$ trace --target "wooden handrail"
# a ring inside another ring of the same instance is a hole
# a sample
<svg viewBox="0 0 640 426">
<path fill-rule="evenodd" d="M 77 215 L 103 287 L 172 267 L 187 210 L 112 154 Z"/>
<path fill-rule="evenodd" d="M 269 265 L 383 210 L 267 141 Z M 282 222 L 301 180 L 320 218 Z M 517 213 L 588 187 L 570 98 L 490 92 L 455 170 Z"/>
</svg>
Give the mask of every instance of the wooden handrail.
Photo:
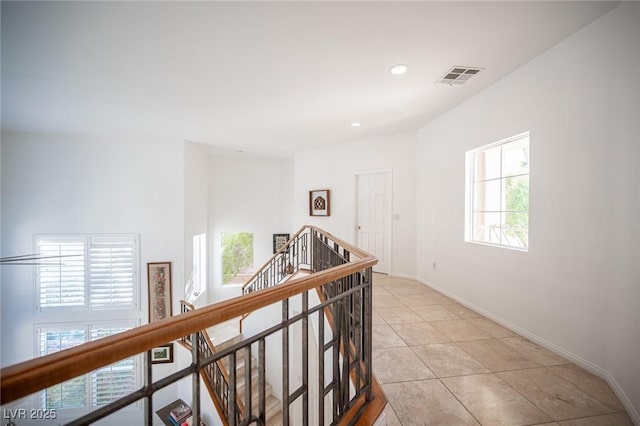
<svg viewBox="0 0 640 426">
<path fill-rule="evenodd" d="M 359 258 L 359 259 L 372 258 L 371 254 L 363 250 L 358 247 L 346 242 L 330 233 L 323 230 L 314 226 L 306 225 L 305 227 L 316 231 L 320 234 L 324 236 L 343 247 L 348 249 L 349 252 Z"/>
<path fill-rule="evenodd" d="M 259 268 L 257 270 L 246 282 L 242 287 L 243 291 L 248 286 L 257 278 L 262 271 L 268 267 L 275 258 L 283 252 L 288 249 L 288 244 L 284 244 L 276 253 Z M 308 226 L 304 226 L 298 230 L 293 236 L 289 238 L 289 241 L 295 240 L 298 236 L 304 232 L 307 227 Z"/>
<path fill-rule="evenodd" d="M 303 225 L 288 241 L 293 241 L 303 233 L 308 230 L 312 230 L 317 232 L 321 235 L 344 247 L 348 247 L 350 252 L 360 259 L 365 259 L 371 255 L 357 247 L 352 245 L 319 228 L 311 225 Z M 288 249 L 289 243 L 285 244 L 253 274 L 242 287 L 243 290 L 253 282 L 260 274 L 264 269 L 268 268 L 275 258 Z"/>
<path fill-rule="evenodd" d="M 94 341 L 69 349 L 3 368 L 0 372 L 1 382 L 0 403 L 4 404 L 46 388 L 164 344 L 264 307 L 367 268 L 371 267 L 377 263 L 376 258 L 332 236 L 332 240 L 345 246 L 361 259 L 290 281 L 284 284 L 227 300 L 176 316 L 168 318 Z"/>
</svg>

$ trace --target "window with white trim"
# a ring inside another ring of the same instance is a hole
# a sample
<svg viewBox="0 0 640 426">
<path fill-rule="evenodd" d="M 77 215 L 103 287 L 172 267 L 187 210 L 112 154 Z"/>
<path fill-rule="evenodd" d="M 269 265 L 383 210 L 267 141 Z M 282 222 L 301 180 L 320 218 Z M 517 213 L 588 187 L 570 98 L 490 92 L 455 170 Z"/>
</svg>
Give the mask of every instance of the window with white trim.
<svg viewBox="0 0 640 426">
<path fill-rule="evenodd" d="M 136 327 L 140 324 L 141 314 L 138 303 L 140 291 L 138 249 L 138 236 L 130 234 L 122 235 L 65 235 L 41 234 L 34 237 L 35 252 L 41 257 L 35 273 L 37 320 L 35 327 L 35 356 L 50 354 Z M 134 391 L 139 387 L 140 376 L 139 372 L 140 356 L 134 356 L 41 391 L 38 405 L 45 409 L 68 410 L 72 412 L 89 412 Z"/>
<path fill-rule="evenodd" d="M 134 309 L 137 305 L 136 291 L 137 275 L 137 236 L 101 236 L 86 235 L 84 236 L 36 236 L 36 252 L 42 259 L 36 273 L 38 304 L 39 310 L 66 308 L 75 308 L 87 310 L 116 309 Z"/>
<path fill-rule="evenodd" d="M 465 241 L 486 244 L 528 251 L 529 207 L 529 132 L 484 146 L 466 153 L 466 212 Z"/>
<path fill-rule="evenodd" d="M 203 233 L 193 237 L 193 287 L 186 296 L 189 303 L 194 303 L 196 299 L 202 295 L 206 291 L 207 283 L 207 233 Z"/>
<path fill-rule="evenodd" d="M 134 391 L 139 387 L 137 369 L 138 357 L 131 357 L 94 371 L 90 373 L 48 388 L 41 392 L 39 404 L 44 409 L 92 411 Z M 132 323 L 97 322 L 92 324 L 85 323 L 36 325 L 36 344 L 38 348 L 38 355 L 42 356 L 50 354 L 130 329 L 138 324 Z"/>
</svg>

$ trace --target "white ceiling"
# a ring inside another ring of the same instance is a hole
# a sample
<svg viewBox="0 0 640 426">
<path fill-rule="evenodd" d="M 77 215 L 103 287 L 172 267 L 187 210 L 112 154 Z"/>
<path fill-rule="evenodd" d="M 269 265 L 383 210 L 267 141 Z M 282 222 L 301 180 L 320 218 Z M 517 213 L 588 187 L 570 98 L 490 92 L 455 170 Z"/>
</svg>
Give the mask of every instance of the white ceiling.
<svg viewBox="0 0 640 426">
<path fill-rule="evenodd" d="M 267 155 L 288 155 L 292 152 L 416 129 L 499 79 L 616 6 L 617 2 L 391 2 L 2 2 L 2 129 L 15 131 L 117 135 L 174 138 Z M 435 83 L 453 65 L 486 68 L 465 85 L 453 86 Z M 408 74 L 392 76 L 388 68 L 400 62 L 409 65 Z M 349 126 L 354 120 L 363 123 L 358 129 Z"/>
</svg>

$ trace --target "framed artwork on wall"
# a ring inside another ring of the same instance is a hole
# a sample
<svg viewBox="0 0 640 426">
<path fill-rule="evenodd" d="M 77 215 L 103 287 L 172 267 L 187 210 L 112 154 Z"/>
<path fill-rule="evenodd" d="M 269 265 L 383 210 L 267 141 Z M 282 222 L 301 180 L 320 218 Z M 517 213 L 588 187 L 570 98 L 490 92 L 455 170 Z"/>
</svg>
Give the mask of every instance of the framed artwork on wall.
<svg viewBox="0 0 640 426">
<path fill-rule="evenodd" d="M 159 346 L 151 349 L 151 358 L 152 364 L 167 363 L 173 363 L 173 343 L 168 344 Z"/>
<path fill-rule="evenodd" d="M 172 316 L 171 280 L 171 262 L 152 262 L 147 264 L 148 279 L 149 321 L 150 323 Z"/>
<path fill-rule="evenodd" d="M 282 248 L 290 238 L 290 234 L 273 234 L 273 252 L 274 254 Z"/>
<path fill-rule="evenodd" d="M 309 216 L 330 216 L 330 190 L 326 189 L 321 190 L 315 190 L 309 191 Z"/>
</svg>

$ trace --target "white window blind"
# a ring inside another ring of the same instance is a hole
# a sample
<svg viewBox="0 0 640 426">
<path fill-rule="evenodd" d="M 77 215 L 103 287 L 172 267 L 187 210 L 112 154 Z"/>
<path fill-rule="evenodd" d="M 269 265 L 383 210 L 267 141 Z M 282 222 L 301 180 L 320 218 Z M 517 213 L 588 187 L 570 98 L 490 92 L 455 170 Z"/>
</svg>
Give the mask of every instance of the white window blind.
<svg viewBox="0 0 640 426">
<path fill-rule="evenodd" d="M 91 410 L 109 403 L 136 390 L 137 375 L 135 357 L 131 357 L 55 386 L 50 387 L 41 393 L 41 407 L 45 409 L 87 409 Z M 40 356 L 53 353 L 130 329 L 134 326 L 116 327 L 104 324 L 77 324 L 54 327 L 42 326 L 37 329 Z"/>
<path fill-rule="evenodd" d="M 141 313 L 138 306 L 139 282 L 138 236 L 133 234 L 39 234 L 34 237 L 35 250 L 41 258 L 35 269 L 36 300 L 42 319 L 35 327 L 35 356 L 43 356 L 99 339 L 136 327 L 140 322 Z M 46 389 L 40 393 L 40 406 L 45 409 L 66 410 L 70 413 L 79 414 L 99 408 L 135 391 L 139 386 L 139 356 L 134 356 Z"/>
<path fill-rule="evenodd" d="M 37 289 L 39 309 L 79 307 L 89 310 L 120 309 L 132 309 L 136 306 L 137 270 L 137 238 L 133 236 L 100 236 L 58 237 L 43 236 L 36 238 L 36 252 L 43 257 L 37 271 Z"/>
<path fill-rule="evenodd" d="M 41 393 L 41 406 L 46 409 L 75 409 L 87 407 L 87 400 L 88 378 L 84 375 L 48 388 Z M 39 355 L 45 355 L 53 353 L 79 345 L 86 342 L 87 335 L 87 331 L 86 327 L 81 326 L 60 330 L 39 330 Z"/>
<path fill-rule="evenodd" d="M 90 309 L 132 308 L 134 304 L 134 241 L 130 238 L 91 238 L 89 256 L 90 260 L 89 275 Z"/>
<path fill-rule="evenodd" d="M 43 238 L 36 241 L 37 253 L 43 257 L 41 264 L 38 268 L 39 302 L 41 308 L 68 306 L 84 306 L 86 298 L 85 277 L 86 273 L 85 262 L 85 239 L 67 239 Z"/>
<path fill-rule="evenodd" d="M 91 373 L 91 387 L 92 403 L 94 407 L 105 405 L 134 391 L 136 386 L 135 365 L 133 356 L 131 357 L 99 369 Z M 97 327 L 92 329 L 91 340 L 97 340 L 101 338 L 127 330 L 127 328 L 113 328 Z"/>
</svg>

